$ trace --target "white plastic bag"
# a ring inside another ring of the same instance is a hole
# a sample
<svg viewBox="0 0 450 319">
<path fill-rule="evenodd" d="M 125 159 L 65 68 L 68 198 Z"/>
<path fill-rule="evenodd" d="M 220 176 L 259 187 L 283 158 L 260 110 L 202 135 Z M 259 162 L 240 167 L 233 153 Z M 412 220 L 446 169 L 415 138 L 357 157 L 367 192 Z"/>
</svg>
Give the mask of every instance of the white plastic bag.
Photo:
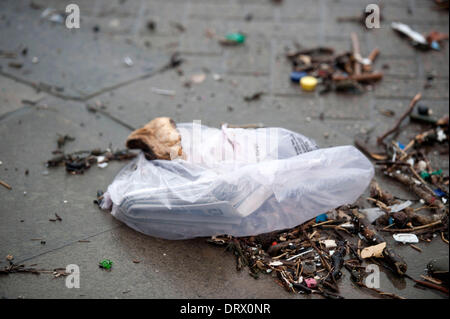
<svg viewBox="0 0 450 319">
<path fill-rule="evenodd" d="M 223 128 L 219 129 L 180 123 L 177 127 L 181 134 L 185 159 L 147 161 L 142 153 L 122 169 L 105 194 L 102 208 L 112 208 L 112 214 L 132 228 L 148 235 L 169 239 L 178 239 L 225 234 L 236 236 L 248 236 L 293 227 L 338 206 L 354 202 L 368 186 L 374 174 L 373 166 L 364 155 L 351 145 L 324 149 L 318 149 L 315 143 L 302 135 L 280 128 L 268 128 L 252 130 Z"/>
</svg>

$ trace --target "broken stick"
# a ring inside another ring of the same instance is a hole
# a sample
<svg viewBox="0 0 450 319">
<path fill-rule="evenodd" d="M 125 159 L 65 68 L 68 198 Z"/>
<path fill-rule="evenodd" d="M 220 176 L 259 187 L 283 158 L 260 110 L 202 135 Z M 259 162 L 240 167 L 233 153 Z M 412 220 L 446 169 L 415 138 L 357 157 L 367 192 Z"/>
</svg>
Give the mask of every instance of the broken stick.
<svg viewBox="0 0 450 319">
<path fill-rule="evenodd" d="M 411 101 L 409 107 L 406 111 L 399 119 L 396 123 L 394 127 L 389 130 L 377 139 L 377 143 L 379 144 L 383 144 L 384 139 L 391 134 L 398 130 L 398 129 L 402 122 L 413 110 L 418 101 L 420 100 L 422 96 L 419 92 Z"/>
</svg>

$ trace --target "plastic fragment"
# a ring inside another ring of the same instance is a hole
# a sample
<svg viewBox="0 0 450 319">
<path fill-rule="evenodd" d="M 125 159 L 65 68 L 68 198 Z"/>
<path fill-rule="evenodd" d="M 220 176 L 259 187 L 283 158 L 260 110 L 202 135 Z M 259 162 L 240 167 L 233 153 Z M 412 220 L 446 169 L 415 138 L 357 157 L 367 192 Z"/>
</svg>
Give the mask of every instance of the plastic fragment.
<svg viewBox="0 0 450 319">
<path fill-rule="evenodd" d="M 105 260 L 100 261 L 99 266 L 100 268 L 110 270 L 112 267 L 113 263 L 112 261 L 108 259 L 103 259 Z"/>
<path fill-rule="evenodd" d="M 405 244 L 408 243 L 418 243 L 419 241 L 418 237 L 414 234 L 408 233 L 403 233 L 399 234 L 394 234 L 393 237 L 397 242 L 401 242 Z"/>
<path fill-rule="evenodd" d="M 306 91 L 314 91 L 318 83 L 318 81 L 315 77 L 309 76 L 305 76 L 300 79 L 300 84 L 302 89 Z"/>
<path fill-rule="evenodd" d="M 328 220 L 327 214 L 325 213 L 323 214 L 322 214 L 316 217 L 315 222 L 317 223 L 324 222 Z"/>
<path fill-rule="evenodd" d="M 246 38 L 246 36 L 240 33 L 230 33 L 225 36 L 225 40 L 239 44 L 241 44 L 245 42 Z"/>
<path fill-rule="evenodd" d="M 312 278 L 308 278 L 304 280 L 308 288 L 315 288 L 317 287 L 317 283 L 316 279 Z"/>
<path fill-rule="evenodd" d="M 302 77 L 307 76 L 307 73 L 305 72 L 298 72 L 294 71 L 293 73 L 292 71 L 290 77 L 292 82 L 297 83 L 299 83 Z"/>
<path fill-rule="evenodd" d="M 446 195 L 445 192 L 444 193 L 441 189 L 437 188 L 439 189 L 435 189 L 434 192 L 437 196 L 442 197 L 444 197 Z"/>
</svg>

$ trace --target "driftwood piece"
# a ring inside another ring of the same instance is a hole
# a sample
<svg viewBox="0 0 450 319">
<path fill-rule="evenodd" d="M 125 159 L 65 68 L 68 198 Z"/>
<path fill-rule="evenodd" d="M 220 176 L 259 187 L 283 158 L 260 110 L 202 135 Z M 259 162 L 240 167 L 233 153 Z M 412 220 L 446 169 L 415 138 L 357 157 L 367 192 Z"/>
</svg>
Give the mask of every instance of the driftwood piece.
<svg viewBox="0 0 450 319">
<path fill-rule="evenodd" d="M 416 104 L 421 98 L 422 97 L 421 93 L 418 93 L 411 101 L 409 106 L 408 108 L 403 115 L 399 118 L 394 127 L 389 130 L 382 135 L 383 136 L 378 137 L 377 142 L 378 144 L 382 144 L 385 138 L 396 131 L 397 131 L 402 122 L 413 110 Z"/>
<path fill-rule="evenodd" d="M 428 204 L 436 208 L 437 213 L 442 215 L 446 213 L 447 208 L 437 196 L 429 191 L 428 187 L 422 183 L 417 183 L 414 179 L 407 175 L 399 171 L 395 171 L 388 175 L 389 176 L 395 179 L 406 186 L 412 191 L 420 198 L 422 199 Z"/>
</svg>

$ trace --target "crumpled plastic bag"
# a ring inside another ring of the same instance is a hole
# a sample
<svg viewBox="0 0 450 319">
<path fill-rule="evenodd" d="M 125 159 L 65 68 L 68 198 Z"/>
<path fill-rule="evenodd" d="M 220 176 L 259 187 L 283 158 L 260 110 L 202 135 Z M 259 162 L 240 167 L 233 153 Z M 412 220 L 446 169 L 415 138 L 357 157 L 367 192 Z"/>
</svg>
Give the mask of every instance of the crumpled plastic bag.
<svg viewBox="0 0 450 319">
<path fill-rule="evenodd" d="M 176 125 L 182 137 L 182 145 L 185 158 L 181 159 L 148 161 L 142 153 L 122 169 L 108 189 L 101 204 L 102 209 L 110 209 L 115 217 L 134 229 L 145 234 L 166 239 L 179 239 L 226 234 L 234 236 L 249 236 L 294 227 L 341 205 L 352 203 L 362 194 L 369 184 L 374 174 L 373 166 L 365 156 L 353 146 L 343 146 L 321 149 L 311 140 L 302 135 L 282 128 L 242 129 L 232 129 L 225 126 L 219 129 L 188 123 Z"/>
</svg>

